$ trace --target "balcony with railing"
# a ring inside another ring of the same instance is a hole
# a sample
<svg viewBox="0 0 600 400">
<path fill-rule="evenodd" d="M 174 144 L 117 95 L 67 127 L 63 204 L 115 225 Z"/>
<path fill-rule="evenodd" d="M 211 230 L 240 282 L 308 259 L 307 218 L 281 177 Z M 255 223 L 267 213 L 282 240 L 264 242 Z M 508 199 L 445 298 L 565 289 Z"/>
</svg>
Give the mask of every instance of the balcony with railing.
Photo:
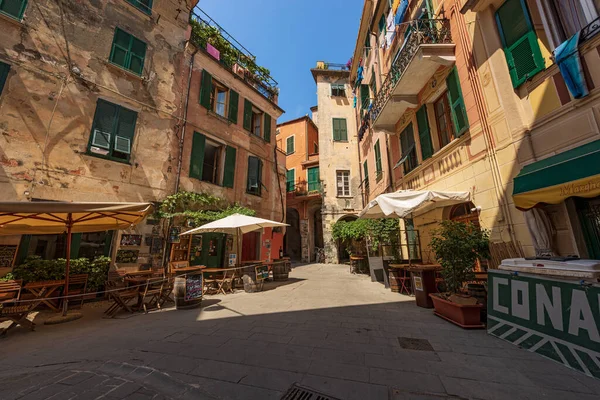
<svg viewBox="0 0 600 400">
<path fill-rule="evenodd" d="M 190 24 L 192 28 L 190 41 L 196 46 L 203 49 L 220 63 L 225 68 L 237 75 L 248 84 L 253 87 L 265 97 L 276 104 L 279 91 L 277 82 L 272 78 L 268 69 L 256 64 L 256 57 L 201 9 L 196 7 L 190 15 Z"/>
<path fill-rule="evenodd" d="M 449 20 L 445 19 L 421 19 L 404 23 L 405 27 L 404 40 L 382 86 L 376 96 L 365 119 L 370 117 L 372 128 L 393 131 L 395 124 L 407 108 L 418 106 L 418 94 L 441 65 L 451 66 L 456 62 L 455 45 L 452 41 Z"/>
<path fill-rule="evenodd" d="M 305 196 L 310 197 L 315 197 L 322 196 L 323 192 L 323 181 L 304 181 L 288 182 L 287 181 L 286 188 L 288 198 L 291 197 L 301 197 Z"/>
</svg>

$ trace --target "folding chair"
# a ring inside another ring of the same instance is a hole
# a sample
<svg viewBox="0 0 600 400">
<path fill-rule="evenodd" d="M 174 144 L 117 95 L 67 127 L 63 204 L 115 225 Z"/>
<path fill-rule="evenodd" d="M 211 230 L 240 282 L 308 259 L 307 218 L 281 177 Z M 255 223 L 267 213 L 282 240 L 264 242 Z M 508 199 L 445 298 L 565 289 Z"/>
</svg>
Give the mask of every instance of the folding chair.
<svg viewBox="0 0 600 400">
<path fill-rule="evenodd" d="M 87 290 L 88 274 L 76 274 L 78 275 L 73 275 L 69 277 L 69 286 L 68 295 L 72 296 L 76 295 L 77 297 L 69 299 L 69 304 L 73 304 L 72 301 L 77 301 L 81 298 L 80 304 L 80 308 L 82 307 L 85 298 L 85 294 Z M 64 294 L 64 288 L 63 291 Z"/>
<path fill-rule="evenodd" d="M 141 304 L 146 314 L 149 311 L 147 306 L 152 305 L 159 309 L 161 306 L 160 301 L 163 289 L 164 284 L 164 280 L 161 276 L 160 278 L 150 278 L 146 280 L 146 284 L 141 300 Z M 148 297 L 149 301 L 145 302 Z"/>
<path fill-rule="evenodd" d="M 235 271 L 225 271 L 222 279 L 219 280 L 219 285 L 217 291 L 217 293 L 221 292 L 219 293 L 227 294 L 226 290 L 232 293 L 233 293 L 233 282 L 235 278 Z M 232 274 L 228 277 L 229 272 L 230 273 Z"/>
<path fill-rule="evenodd" d="M 175 277 L 173 276 L 169 276 L 165 277 L 166 281 L 164 283 L 162 293 L 161 292 L 159 303 L 161 307 L 167 302 L 171 302 L 173 303 L 175 302 L 173 298 L 171 297 L 174 287 L 174 281 Z"/>
<path fill-rule="evenodd" d="M 0 282 L 0 304 L 16 302 L 19 299 L 22 288 L 22 280 L 7 280 L 9 281 Z"/>
<path fill-rule="evenodd" d="M 19 305 L 0 308 L 0 322 L 11 321 L 11 324 L 7 327 L 0 330 L 0 336 L 6 335 L 9 330 L 19 325 L 28 327 L 31 331 L 35 331 L 35 324 L 27 318 L 30 312 L 32 311 L 36 304 L 33 301 L 25 305 Z"/>
<path fill-rule="evenodd" d="M 113 304 L 104 312 L 110 318 L 114 317 L 119 310 L 124 309 L 131 313 L 134 311 L 128 303 L 133 299 L 139 299 L 139 292 L 137 288 L 133 289 L 127 289 L 119 285 L 113 281 L 107 281 L 106 284 L 107 294 L 109 298 L 113 300 Z"/>
</svg>

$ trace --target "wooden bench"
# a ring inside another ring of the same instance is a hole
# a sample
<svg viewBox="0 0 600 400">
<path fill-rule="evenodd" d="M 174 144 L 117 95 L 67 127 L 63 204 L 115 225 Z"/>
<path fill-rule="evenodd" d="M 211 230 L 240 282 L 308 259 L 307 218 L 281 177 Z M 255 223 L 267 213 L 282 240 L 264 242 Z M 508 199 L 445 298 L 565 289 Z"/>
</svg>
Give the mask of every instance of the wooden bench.
<svg viewBox="0 0 600 400">
<path fill-rule="evenodd" d="M 16 302 L 20 298 L 22 286 L 22 280 L 9 280 L 7 281 L 0 282 L 0 304 Z"/>
</svg>

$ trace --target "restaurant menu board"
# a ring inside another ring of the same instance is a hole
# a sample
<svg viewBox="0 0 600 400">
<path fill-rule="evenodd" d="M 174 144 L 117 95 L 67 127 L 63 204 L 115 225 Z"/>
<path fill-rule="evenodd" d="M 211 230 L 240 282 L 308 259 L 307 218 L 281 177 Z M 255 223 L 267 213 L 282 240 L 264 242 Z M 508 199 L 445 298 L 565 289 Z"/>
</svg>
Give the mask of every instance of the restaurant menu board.
<svg viewBox="0 0 600 400">
<path fill-rule="evenodd" d="M 138 258 L 139 254 L 139 250 L 122 250 L 122 249 L 117 251 L 115 263 L 137 263 Z"/>
<path fill-rule="evenodd" d="M 142 235 L 127 234 L 123 234 L 121 237 L 120 245 L 123 246 L 141 246 L 142 240 Z"/>
<path fill-rule="evenodd" d="M 264 265 L 254 268 L 256 269 L 256 280 L 258 281 L 262 281 L 268 278 L 269 278 L 269 273 L 268 266 Z"/>
<path fill-rule="evenodd" d="M 0 268 L 7 267 L 11 267 L 17 250 L 17 246 L 15 245 L 1 245 L 0 248 Z"/>
<path fill-rule="evenodd" d="M 203 285 L 203 278 L 202 274 L 196 274 L 192 275 L 186 275 L 186 286 L 185 299 L 186 301 L 198 299 L 202 299 Z"/>
</svg>

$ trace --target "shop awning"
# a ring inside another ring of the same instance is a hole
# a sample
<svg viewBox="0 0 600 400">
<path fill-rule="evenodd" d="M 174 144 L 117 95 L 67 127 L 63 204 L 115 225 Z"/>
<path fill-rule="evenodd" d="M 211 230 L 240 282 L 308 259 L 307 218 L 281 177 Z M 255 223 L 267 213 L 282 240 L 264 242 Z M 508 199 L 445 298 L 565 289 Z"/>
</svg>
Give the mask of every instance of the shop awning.
<svg viewBox="0 0 600 400">
<path fill-rule="evenodd" d="M 514 181 L 513 199 L 516 207 L 521 210 L 528 210 L 539 204 L 558 204 L 570 197 L 580 197 L 589 198 L 600 196 L 600 140 L 598 140 L 534 163 L 524 167 Z"/>
<path fill-rule="evenodd" d="M 359 214 L 359 218 L 373 219 L 382 218 L 412 218 L 413 214 L 423 213 L 435 208 L 467 202 L 471 200 L 470 192 L 419 191 L 407 190 L 390 193 L 386 193 L 378 196 L 367 205 Z"/>
</svg>

